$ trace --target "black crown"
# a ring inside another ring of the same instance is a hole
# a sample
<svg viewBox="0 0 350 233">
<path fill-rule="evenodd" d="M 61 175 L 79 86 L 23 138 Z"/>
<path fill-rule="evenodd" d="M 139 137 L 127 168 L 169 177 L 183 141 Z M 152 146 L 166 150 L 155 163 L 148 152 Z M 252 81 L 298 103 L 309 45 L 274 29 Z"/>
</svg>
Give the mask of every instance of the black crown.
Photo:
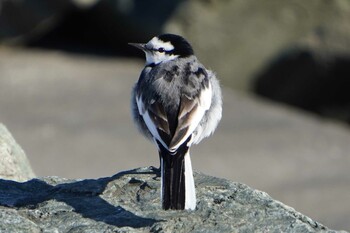
<svg viewBox="0 0 350 233">
<path fill-rule="evenodd" d="M 178 35 L 172 34 L 163 34 L 158 36 L 158 38 L 164 42 L 169 42 L 174 46 L 174 50 L 170 51 L 171 53 L 175 55 L 179 55 L 181 57 L 187 57 L 195 54 L 192 47 L 187 40 L 186 40 L 182 37 Z"/>
</svg>

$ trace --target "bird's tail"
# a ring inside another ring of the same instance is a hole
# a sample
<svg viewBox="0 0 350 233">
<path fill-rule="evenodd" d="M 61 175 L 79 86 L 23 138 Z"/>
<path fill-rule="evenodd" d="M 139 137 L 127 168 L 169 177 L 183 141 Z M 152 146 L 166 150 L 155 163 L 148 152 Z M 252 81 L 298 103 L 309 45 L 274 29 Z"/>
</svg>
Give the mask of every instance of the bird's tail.
<svg viewBox="0 0 350 233">
<path fill-rule="evenodd" d="M 183 209 L 194 210 L 196 206 L 196 201 L 194 179 L 193 177 L 191 161 L 189 152 L 189 148 L 186 146 L 181 148 L 173 154 L 163 148 L 160 150 L 161 164 L 161 175 L 162 183 L 161 192 L 162 206 L 164 210 L 173 209 L 181 210 Z"/>
</svg>

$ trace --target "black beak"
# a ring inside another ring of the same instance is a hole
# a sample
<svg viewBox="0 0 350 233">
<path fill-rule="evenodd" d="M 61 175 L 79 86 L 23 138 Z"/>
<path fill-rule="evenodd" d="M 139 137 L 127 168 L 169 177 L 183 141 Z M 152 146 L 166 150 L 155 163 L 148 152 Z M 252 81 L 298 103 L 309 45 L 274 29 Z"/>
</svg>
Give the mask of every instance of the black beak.
<svg viewBox="0 0 350 233">
<path fill-rule="evenodd" d="M 148 50 L 147 49 L 145 45 L 147 44 L 137 43 L 127 43 L 130 45 L 142 50 L 144 51 Z"/>
</svg>

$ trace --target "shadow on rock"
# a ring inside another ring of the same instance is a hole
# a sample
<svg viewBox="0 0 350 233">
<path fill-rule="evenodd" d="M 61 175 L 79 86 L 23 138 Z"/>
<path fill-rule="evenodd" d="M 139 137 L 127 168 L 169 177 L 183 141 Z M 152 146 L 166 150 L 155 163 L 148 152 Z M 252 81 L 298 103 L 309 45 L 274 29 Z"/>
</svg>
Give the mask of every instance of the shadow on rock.
<svg viewBox="0 0 350 233">
<path fill-rule="evenodd" d="M 43 181 L 35 179 L 22 183 L 6 180 L 0 180 L 0 205 L 8 207 L 17 207 L 36 208 L 39 204 L 50 200 L 54 200 L 65 203 L 73 208 L 75 212 L 83 216 L 83 217 L 102 222 L 119 227 L 127 227 L 138 228 L 150 226 L 157 222 L 157 220 L 140 217 L 125 209 L 120 206 L 113 206 L 99 196 L 105 189 L 108 183 L 116 178 L 116 176 L 109 178 L 103 178 L 96 180 L 85 180 L 69 183 L 54 185 L 50 185 Z"/>
</svg>

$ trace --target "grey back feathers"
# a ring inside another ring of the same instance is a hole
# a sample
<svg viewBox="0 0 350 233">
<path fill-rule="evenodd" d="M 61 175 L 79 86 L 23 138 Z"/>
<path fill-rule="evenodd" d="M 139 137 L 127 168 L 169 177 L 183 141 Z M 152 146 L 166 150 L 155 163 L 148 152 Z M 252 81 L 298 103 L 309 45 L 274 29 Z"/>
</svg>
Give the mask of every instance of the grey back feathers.
<svg viewBox="0 0 350 233">
<path fill-rule="evenodd" d="M 208 75 L 204 67 L 198 63 L 196 57 L 192 56 L 180 60 L 178 59 L 164 63 L 159 64 L 151 69 L 148 68 L 144 69 L 140 77 L 139 85 L 143 87 L 142 90 L 145 99 L 148 103 L 152 102 L 152 99 L 157 98 L 157 95 L 164 96 L 161 100 L 165 108 L 176 108 L 179 106 L 180 96 L 184 95 L 192 99 L 200 93 L 201 87 L 208 86 L 209 80 Z"/>
</svg>

